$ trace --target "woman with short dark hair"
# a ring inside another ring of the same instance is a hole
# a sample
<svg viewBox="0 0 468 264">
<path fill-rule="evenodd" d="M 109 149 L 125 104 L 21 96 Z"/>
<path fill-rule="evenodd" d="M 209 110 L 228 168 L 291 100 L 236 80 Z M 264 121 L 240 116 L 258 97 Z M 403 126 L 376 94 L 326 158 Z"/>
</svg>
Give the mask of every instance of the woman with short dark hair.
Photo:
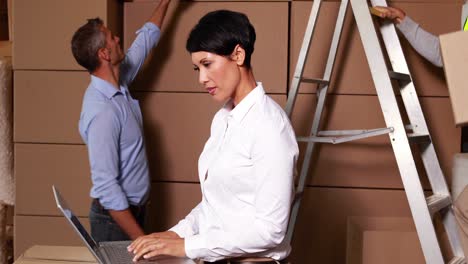
<svg viewBox="0 0 468 264">
<path fill-rule="evenodd" d="M 261 83 L 255 80 L 250 62 L 256 37 L 254 28 L 244 14 L 226 10 L 220 10 L 206 14 L 191 31 L 186 47 L 191 54 L 194 69 L 199 73 L 199 82 L 216 101 L 227 102 L 214 116 L 211 128 L 211 134 L 199 159 L 199 174 L 202 193 L 202 200 L 188 215 L 169 231 L 153 234 L 139 238 L 130 245 L 129 250 L 135 253 L 135 260 L 141 258 L 149 258 L 160 255 L 185 256 L 212 262 L 230 258 L 245 257 L 264 257 L 272 259 L 271 263 L 278 263 L 290 254 L 290 246 L 285 237 L 294 190 L 294 182 L 293 178 L 298 151 L 295 135 L 288 118 L 282 108 L 266 95 Z"/>
</svg>

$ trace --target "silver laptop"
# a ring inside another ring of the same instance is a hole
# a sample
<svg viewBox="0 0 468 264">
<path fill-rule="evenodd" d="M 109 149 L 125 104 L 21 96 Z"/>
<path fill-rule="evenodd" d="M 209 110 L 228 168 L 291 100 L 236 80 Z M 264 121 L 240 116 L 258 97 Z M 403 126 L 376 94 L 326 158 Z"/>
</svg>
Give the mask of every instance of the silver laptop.
<svg viewBox="0 0 468 264">
<path fill-rule="evenodd" d="M 60 210 L 76 232 L 100 264 L 132 264 L 133 255 L 127 251 L 127 247 L 132 241 L 124 241 L 104 242 L 96 243 L 76 217 L 56 187 L 52 186 L 53 191 L 57 205 Z M 137 261 L 139 263 L 176 264 L 194 264 L 196 263 L 189 259 L 181 259 L 169 257 L 162 257 L 152 261 L 144 260 Z"/>
</svg>

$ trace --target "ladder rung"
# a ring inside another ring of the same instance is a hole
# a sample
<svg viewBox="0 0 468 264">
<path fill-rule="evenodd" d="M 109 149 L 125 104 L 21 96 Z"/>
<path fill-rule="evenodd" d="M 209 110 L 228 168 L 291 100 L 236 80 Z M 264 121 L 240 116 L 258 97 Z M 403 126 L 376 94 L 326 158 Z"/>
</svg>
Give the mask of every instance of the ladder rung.
<svg viewBox="0 0 468 264">
<path fill-rule="evenodd" d="M 465 258 L 463 257 L 455 257 L 449 261 L 448 264 L 466 264 Z"/>
<path fill-rule="evenodd" d="M 393 130 L 393 128 L 378 128 L 380 129 L 360 130 L 342 130 L 326 131 L 322 131 L 318 132 L 319 136 L 305 137 L 298 137 L 297 140 L 299 142 L 313 142 L 328 143 L 337 144 L 361 139 L 391 133 Z"/>
<path fill-rule="evenodd" d="M 329 81 L 323 79 L 309 78 L 302 78 L 301 80 L 302 82 L 311 83 L 315 83 L 325 85 L 329 84 Z"/>
<path fill-rule="evenodd" d="M 434 213 L 439 211 L 446 207 L 451 205 L 452 201 L 449 195 L 444 195 L 436 194 L 426 198 L 426 199 L 430 213 L 431 213 L 432 216 Z"/>
<path fill-rule="evenodd" d="M 299 142 L 314 142 L 327 143 L 331 143 L 335 144 L 337 137 L 317 137 L 311 136 L 313 137 L 298 137 L 297 140 Z"/>
<path fill-rule="evenodd" d="M 431 142 L 430 136 L 428 134 L 424 134 L 408 133 L 407 135 L 410 142 L 413 143 L 424 143 Z"/>
<path fill-rule="evenodd" d="M 400 81 L 411 82 L 411 78 L 409 74 L 401 73 L 392 71 L 388 71 L 390 78 L 395 79 Z"/>
</svg>

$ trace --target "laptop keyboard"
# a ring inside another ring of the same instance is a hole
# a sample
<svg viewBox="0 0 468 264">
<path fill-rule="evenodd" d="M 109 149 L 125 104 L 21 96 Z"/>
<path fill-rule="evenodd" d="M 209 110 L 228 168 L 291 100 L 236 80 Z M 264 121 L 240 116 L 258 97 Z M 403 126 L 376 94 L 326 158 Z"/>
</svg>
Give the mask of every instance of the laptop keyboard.
<svg viewBox="0 0 468 264">
<path fill-rule="evenodd" d="M 127 247 L 132 241 L 115 241 L 113 242 L 103 242 L 99 243 L 99 247 L 103 254 L 105 254 L 110 261 L 110 264 L 131 264 L 135 263 L 132 260 L 134 256 L 133 254 L 127 251 Z M 157 260 L 139 260 L 136 264 L 194 264 L 196 263 L 189 259 L 166 258 L 163 257 Z"/>
<path fill-rule="evenodd" d="M 132 264 L 133 254 L 132 254 L 127 251 L 127 247 L 130 243 L 130 241 L 119 241 L 115 242 L 106 242 L 100 243 L 100 247 L 101 249 L 111 262 L 113 264 Z M 141 260 L 136 263 L 142 264 L 149 263 L 156 263 L 154 262 L 143 260 Z"/>
</svg>

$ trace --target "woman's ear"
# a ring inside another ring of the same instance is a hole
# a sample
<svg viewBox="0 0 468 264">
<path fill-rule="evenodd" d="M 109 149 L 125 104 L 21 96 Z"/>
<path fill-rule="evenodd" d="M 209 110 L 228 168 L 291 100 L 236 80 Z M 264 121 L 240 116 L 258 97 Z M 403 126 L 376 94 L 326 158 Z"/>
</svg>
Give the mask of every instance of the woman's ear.
<svg viewBox="0 0 468 264">
<path fill-rule="evenodd" d="M 231 59 L 235 61 L 238 65 L 239 66 L 243 66 L 245 61 L 245 52 L 244 48 L 243 48 L 238 44 L 237 44 L 233 51 L 233 52 L 231 55 Z"/>
</svg>

